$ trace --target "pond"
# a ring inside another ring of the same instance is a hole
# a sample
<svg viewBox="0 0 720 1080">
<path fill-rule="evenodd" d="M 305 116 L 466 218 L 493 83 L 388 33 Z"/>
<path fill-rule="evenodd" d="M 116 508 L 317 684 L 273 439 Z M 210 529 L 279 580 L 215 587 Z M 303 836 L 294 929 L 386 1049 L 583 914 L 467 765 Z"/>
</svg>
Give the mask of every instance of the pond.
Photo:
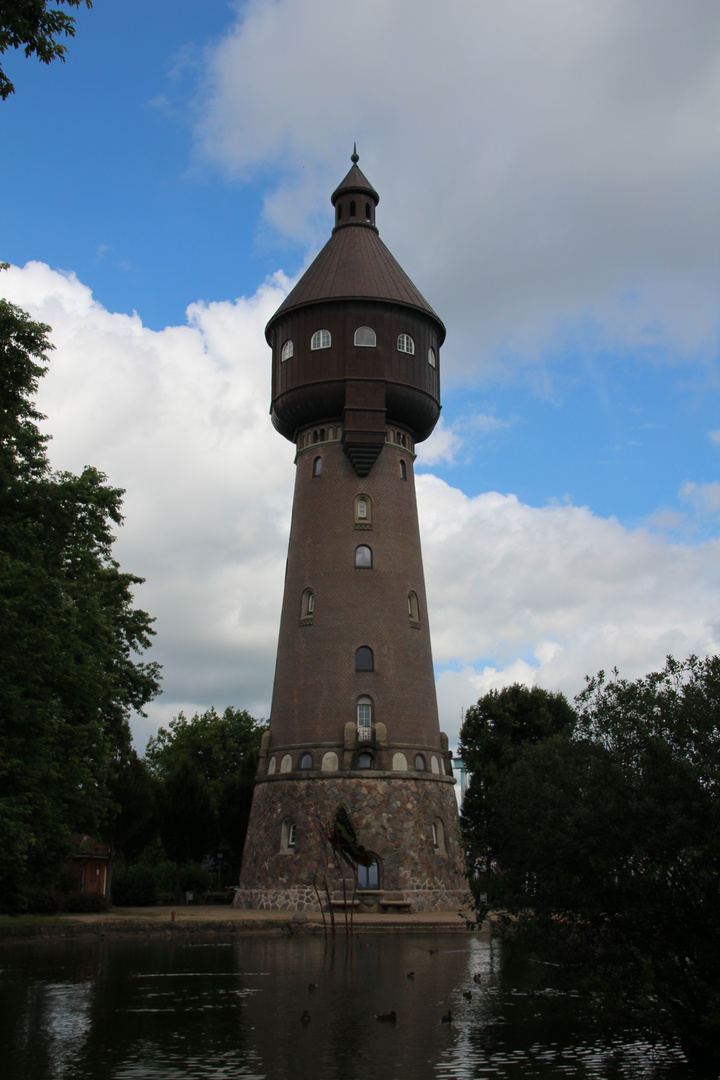
<svg viewBox="0 0 720 1080">
<path fill-rule="evenodd" d="M 228 939 L 61 941 L 0 946 L 0 1074 L 7 1080 L 167 1080 L 186 1078 L 306 1080 L 409 1080 L 597 1078 L 601 1080 L 688 1080 L 696 1076 L 675 1048 L 654 1048 L 631 1032 L 611 1032 L 572 995 L 554 991 L 550 967 L 504 962 L 501 947 L 474 935 L 361 935 L 329 944 L 317 937 L 274 938 L 257 935 Z M 396 1020 L 375 1018 L 395 1012 Z"/>
</svg>

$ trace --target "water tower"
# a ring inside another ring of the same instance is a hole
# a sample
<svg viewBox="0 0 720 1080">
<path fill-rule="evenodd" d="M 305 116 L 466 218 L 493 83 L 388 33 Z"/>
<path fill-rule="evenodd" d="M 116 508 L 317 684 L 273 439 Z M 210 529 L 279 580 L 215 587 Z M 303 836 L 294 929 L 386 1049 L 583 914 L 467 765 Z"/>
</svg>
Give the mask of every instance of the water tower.
<svg viewBox="0 0 720 1080">
<path fill-rule="evenodd" d="M 236 906 L 298 910 L 318 908 L 316 885 L 322 890 L 323 834 L 342 808 L 367 856 L 359 869 L 359 901 L 369 909 L 456 910 L 465 893 L 449 741 L 439 728 L 414 481 L 415 446 L 430 435 L 440 415 L 440 350 L 445 337 L 444 325 L 381 241 L 375 221 L 379 196 L 363 174 L 354 152 L 350 171 L 332 195 L 334 226 L 330 240 L 267 324 L 266 337 L 272 351 L 272 422 L 279 433 L 297 446 L 296 479 L 269 731 L 264 734 Z M 330 866 L 331 890 L 338 897 L 342 876 Z"/>
</svg>

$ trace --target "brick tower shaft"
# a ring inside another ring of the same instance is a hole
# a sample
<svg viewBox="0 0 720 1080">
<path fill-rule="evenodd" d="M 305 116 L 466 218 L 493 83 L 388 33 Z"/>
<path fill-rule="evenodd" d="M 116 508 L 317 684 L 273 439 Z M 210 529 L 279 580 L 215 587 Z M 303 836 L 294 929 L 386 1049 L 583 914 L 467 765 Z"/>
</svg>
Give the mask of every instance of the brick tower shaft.
<svg viewBox="0 0 720 1080">
<path fill-rule="evenodd" d="M 346 903 L 349 866 L 326 841 L 335 821 L 346 820 L 364 854 L 352 873 L 351 891 L 365 907 L 427 909 L 458 907 L 464 893 L 452 765 L 447 739 L 439 729 L 414 480 L 415 444 L 430 435 L 439 415 L 439 352 L 445 327 L 380 240 L 374 219 L 379 197 L 360 170 L 354 152 L 352 169 L 333 195 L 335 225 L 331 239 L 271 319 L 265 332 L 273 353 L 272 420 L 279 432 L 297 445 L 296 480 L 270 724 L 264 737 L 236 905 L 301 909 L 332 902 L 318 892 L 319 875 L 337 904 Z"/>
</svg>

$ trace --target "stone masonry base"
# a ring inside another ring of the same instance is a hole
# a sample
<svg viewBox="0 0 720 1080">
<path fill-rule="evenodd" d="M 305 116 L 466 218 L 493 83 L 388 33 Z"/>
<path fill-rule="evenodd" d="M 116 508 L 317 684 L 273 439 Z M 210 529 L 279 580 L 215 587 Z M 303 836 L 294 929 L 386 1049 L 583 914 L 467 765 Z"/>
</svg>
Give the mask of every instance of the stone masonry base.
<svg viewBox="0 0 720 1080">
<path fill-rule="evenodd" d="M 328 907 L 328 896 L 340 907 L 343 897 L 353 898 L 354 884 L 351 867 L 337 863 L 324 839 L 340 805 L 348 811 L 360 843 L 377 858 L 379 870 L 378 887 L 357 893 L 356 906 L 363 910 L 396 910 L 425 911 L 458 910 L 467 896 L 454 790 L 447 781 L 431 778 L 402 778 L 378 773 L 364 777 L 280 778 L 260 781 L 256 786 L 235 907 L 256 909 L 305 911 Z"/>
</svg>

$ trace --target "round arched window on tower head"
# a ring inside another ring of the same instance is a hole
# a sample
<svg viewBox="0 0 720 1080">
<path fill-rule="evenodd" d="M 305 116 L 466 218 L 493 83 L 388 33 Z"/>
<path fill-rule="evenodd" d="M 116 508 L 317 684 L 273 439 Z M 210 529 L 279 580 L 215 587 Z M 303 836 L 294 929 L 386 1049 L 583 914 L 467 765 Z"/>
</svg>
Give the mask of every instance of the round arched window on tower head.
<svg viewBox="0 0 720 1080">
<path fill-rule="evenodd" d="M 281 356 L 281 361 L 284 362 L 293 357 L 294 353 L 294 346 L 292 340 L 286 340 L 282 347 Z"/>
<path fill-rule="evenodd" d="M 431 346 L 428 350 L 428 362 L 431 367 L 436 367 L 436 355 L 434 350 Z"/>
<path fill-rule="evenodd" d="M 416 771 L 427 771 L 427 766 L 425 758 L 423 755 L 419 753 L 415 755 L 414 763 L 414 767 Z"/>
<path fill-rule="evenodd" d="M 361 326 L 356 329 L 354 336 L 354 345 L 357 347 L 376 347 L 376 335 L 374 330 L 368 326 Z"/>
<path fill-rule="evenodd" d="M 308 752 L 304 752 L 301 756 L 299 760 L 299 770 L 308 770 L 313 768 L 313 760 L 312 755 Z"/>
<path fill-rule="evenodd" d="M 407 334 L 403 333 L 398 336 L 397 343 L 397 350 L 414 356 L 415 351 L 415 346 L 412 337 Z"/>
<path fill-rule="evenodd" d="M 331 347 L 331 335 L 329 331 L 325 329 L 320 329 L 313 333 L 311 340 L 311 350 L 314 351 Z"/>
</svg>

